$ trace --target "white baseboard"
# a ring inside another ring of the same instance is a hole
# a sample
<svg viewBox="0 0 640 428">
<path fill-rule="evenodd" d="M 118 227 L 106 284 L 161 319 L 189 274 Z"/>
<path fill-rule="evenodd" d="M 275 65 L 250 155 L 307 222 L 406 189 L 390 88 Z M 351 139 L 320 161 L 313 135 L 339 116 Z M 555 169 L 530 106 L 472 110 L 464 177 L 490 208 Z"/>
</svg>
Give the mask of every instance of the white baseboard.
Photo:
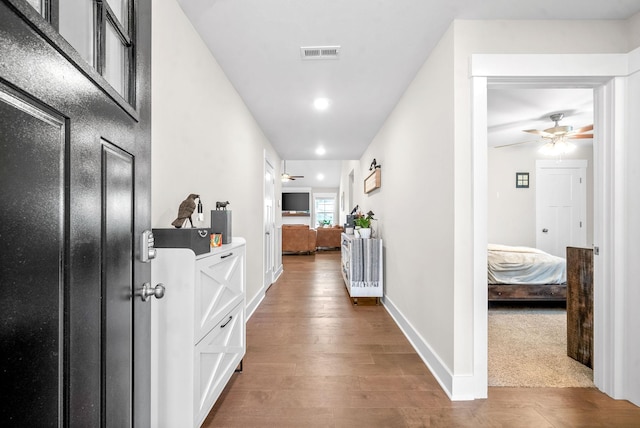
<svg viewBox="0 0 640 428">
<path fill-rule="evenodd" d="M 276 270 L 273 275 L 273 283 L 275 283 L 283 273 L 283 266 L 281 263 L 280 265 Z"/>
<path fill-rule="evenodd" d="M 454 376 L 437 354 L 400 311 L 386 295 L 382 300 L 385 308 L 412 345 L 420 357 L 427 366 L 448 396 L 453 401 L 474 400 L 474 379 L 472 375 L 460 376 L 462 375 Z"/>
<path fill-rule="evenodd" d="M 263 286 L 256 295 L 251 301 L 247 303 L 246 308 L 246 321 L 248 321 L 259 306 L 266 296 L 266 292 L 271 285 L 277 281 L 283 272 L 283 266 L 282 263 L 274 273 L 273 278 L 273 282 L 267 286 Z"/>
<path fill-rule="evenodd" d="M 248 301 L 245 309 L 246 317 L 246 321 L 248 321 L 265 297 L 265 291 L 264 286 L 249 303 Z"/>
</svg>

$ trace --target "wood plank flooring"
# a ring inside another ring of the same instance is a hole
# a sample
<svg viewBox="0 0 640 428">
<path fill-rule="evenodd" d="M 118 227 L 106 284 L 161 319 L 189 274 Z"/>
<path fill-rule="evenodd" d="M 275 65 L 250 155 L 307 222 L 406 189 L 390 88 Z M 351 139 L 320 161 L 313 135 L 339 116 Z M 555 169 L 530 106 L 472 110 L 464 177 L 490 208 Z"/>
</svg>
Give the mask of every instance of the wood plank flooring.
<svg viewBox="0 0 640 428">
<path fill-rule="evenodd" d="M 640 409 L 626 401 L 613 400 L 595 389 L 569 388 L 489 388 L 489 399 L 464 402 L 451 402 L 383 307 L 369 304 L 360 298 L 358 306 L 352 306 L 341 278 L 338 250 L 306 256 L 283 256 L 284 274 L 269 290 L 265 299 L 247 323 L 247 353 L 244 360 L 244 372 L 234 375 L 202 427 L 525 427 L 640 427 Z"/>
</svg>

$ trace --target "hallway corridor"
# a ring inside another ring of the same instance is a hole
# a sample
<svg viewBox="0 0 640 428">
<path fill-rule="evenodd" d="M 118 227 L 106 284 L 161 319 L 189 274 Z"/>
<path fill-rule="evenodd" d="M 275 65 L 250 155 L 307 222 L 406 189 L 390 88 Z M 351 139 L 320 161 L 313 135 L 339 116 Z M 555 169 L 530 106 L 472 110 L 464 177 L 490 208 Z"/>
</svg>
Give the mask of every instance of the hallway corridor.
<svg viewBox="0 0 640 428">
<path fill-rule="evenodd" d="M 247 323 L 247 353 L 244 360 L 244 372 L 234 375 L 203 425 L 208 428 L 219 427 L 527 427 L 640 427 L 640 409 L 625 401 L 616 401 L 593 389 L 567 388 L 489 388 L 489 399 L 464 402 L 451 402 L 382 305 L 352 306 L 340 274 L 340 252 L 327 251 L 308 256 L 283 256 L 284 274 L 268 291 L 265 299 Z"/>
</svg>

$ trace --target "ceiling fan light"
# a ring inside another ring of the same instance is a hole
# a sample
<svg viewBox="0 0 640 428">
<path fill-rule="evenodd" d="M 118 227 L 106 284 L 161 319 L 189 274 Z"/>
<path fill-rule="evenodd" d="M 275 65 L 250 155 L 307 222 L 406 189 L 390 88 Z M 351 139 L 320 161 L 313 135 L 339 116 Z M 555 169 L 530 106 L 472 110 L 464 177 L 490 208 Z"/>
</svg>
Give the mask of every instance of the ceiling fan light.
<svg viewBox="0 0 640 428">
<path fill-rule="evenodd" d="M 545 155 L 548 155 L 553 156 L 559 154 L 559 152 L 556 147 L 554 143 L 550 141 L 550 142 L 545 143 L 539 150 L 539 152 Z"/>
<path fill-rule="evenodd" d="M 556 156 L 572 152 L 576 149 L 576 145 L 563 139 L 559 139 L 554 141 L 549 141 L 542 146 L 539 150 L 540 153 L 551 156 Z"/>
<path fill-rule="evenodd" d="M 558 146 L 558 150 L 560 150 L 560 152 L 564 154 L 572 152 L 576 149 L 576 145 L 563 139 L 555 145 Z"/>
</svg>

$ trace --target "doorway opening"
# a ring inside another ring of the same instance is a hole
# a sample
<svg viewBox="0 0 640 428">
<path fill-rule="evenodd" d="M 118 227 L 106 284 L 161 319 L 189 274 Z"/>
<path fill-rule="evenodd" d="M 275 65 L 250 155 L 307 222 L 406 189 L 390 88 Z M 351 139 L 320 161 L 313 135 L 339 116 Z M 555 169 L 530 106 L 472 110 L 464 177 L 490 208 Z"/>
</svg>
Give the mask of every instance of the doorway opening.
<svg viewBox="0 0 640 428">
<path fill-rule="evenodd" d="M 625 115 L 624 83 L 629 71 L 623 55 L 602 54 L 572 55 L 573 59 L 582 61 L 577 67 L 556 55 L 472 55 L 471 76 L 471 132 L 473 136 L 472 152 L 473 234 L 473 331 L 474 343 L 473 350 L 474 372 L 473 380 L 474 396 L 479 399 L 487 396 L 487 335 L 488 331 L 487 246 L 488 203 L 487 198 L 487 93 L 490 88 L 508 87 L 549 88 L 586 88 L 594 91 L 594 139 L 602 144 L 594 145 L 594 251 L 605 246 L 609 250 L 594 257 L 594 323 L 599 326 L 594 333 L 594 384 L 608 395 L 616 396 L 616 387 L 622 382 L 616 375 L 616 363 L 624 352 L 622 339 L 616 329 L 620 322 L 616 317 L 617 293 L 624 292 L 625 284 L 616 280 L 620 268 L 616 263 L 615 255 L 623 252 L 624 239 L 616 234 L 613 225 L 617 215 L 611 208 L 623 203 L 623 184 L 619 177 L 625 166 L 617 151 L 624 147 L 624 121 L 615 119 Z M 600 65 L 604 63 L 614 64 L 605 70 Z"/>
<path fill-rule="evenodd" d="M 519 291 L 508 297 L 499 297 L 492 293 L 488 314 L 488 385 L 522 387 L 593 387 L 592 370 L 567 356 L 567 335 L 565 302 L 556 300 L 556 290 L 566 287 L 557 283 L 566 282 L 566 246 L 584 247 L 593 245 L 593 138 L 568 139 L 567 151 L 549 153 L 545 145 L 548 139 L 540 132 L 554 124 L 548 118 L 558 112 L 564 112 L 563 130 L 588 128 L 593 126 L 593 88 L 535 88 L 511 85 L 489 88 L 487 94 L 487 188 L 488 221 L 487 226 L 487 241 L 493 250 L 490 259 L 493 266 L 504 254 L 511 270 L 517 262 L 528 263 L 539 250 L 550 255 L 545 262 L 529 266 L 519 275 L 497 273 L 493 278 L 501 283 L 508 277 L 513 279 L 513 289 L 517 289 L 517 284 L 523 284 L 541 294 L 525 295 Z M 545 263 L 558 262 L 558 268 L 551 270 Z M 549 294 L 549 301 L 540 301 L 540 295 Z"/>
</svg>

